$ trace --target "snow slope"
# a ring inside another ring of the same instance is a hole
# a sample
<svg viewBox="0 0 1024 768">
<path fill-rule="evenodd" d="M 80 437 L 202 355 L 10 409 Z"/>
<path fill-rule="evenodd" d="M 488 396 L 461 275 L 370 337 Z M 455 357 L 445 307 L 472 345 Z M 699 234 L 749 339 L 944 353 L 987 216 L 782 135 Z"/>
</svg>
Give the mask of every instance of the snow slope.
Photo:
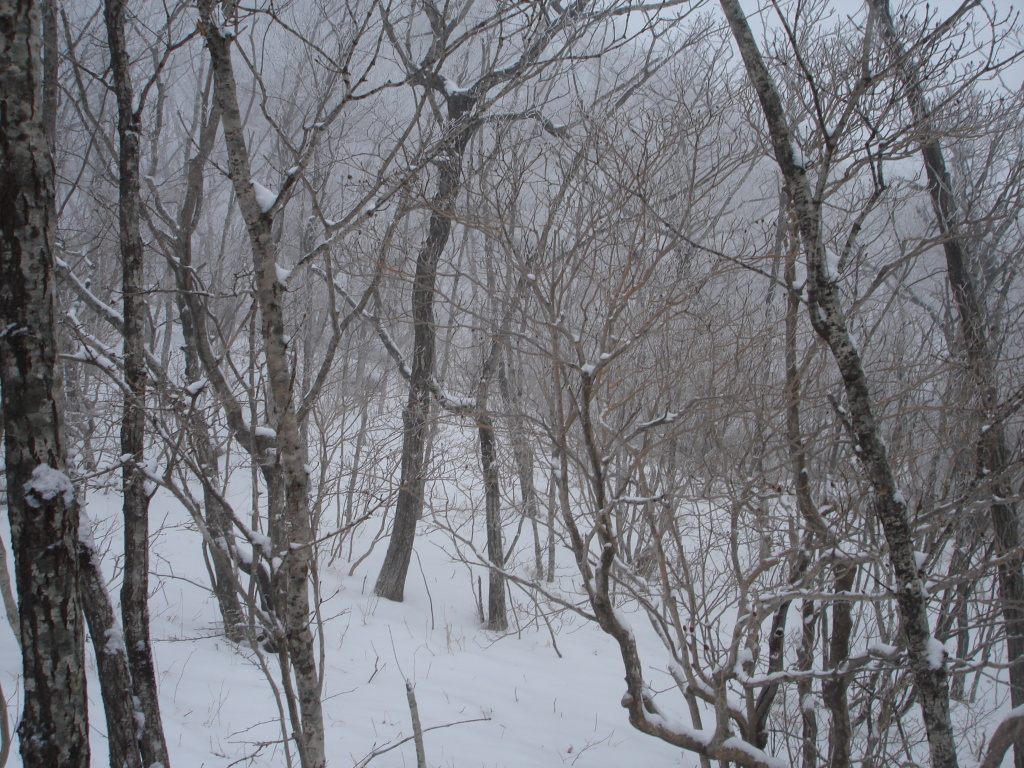
<svg viewBox="0 0 1024 768">
<path fill-rule="evenodd" d="M 695 757 L 632 731 L 619 704 L 623 689 L 621 665 L 613 642 L 579 616 L 564 614 L 552 617 L 560 659 L 546 625 L 528 614 L 529 602 L 518 594 L 520 628 L 500 637 L 480 629 L 473 594 L 469 567 L 448 555 L 452 543 L 442 531 L 421 531 L 404 604 L 374 598 L 372 588 L 384 547 L 380 546 L 348 577 L 349 562 L 339 558 L 320 574 L 326 662 L 324 707 L 329 759 L 331 766 L 355 766 L 373 751 L 404 739 L 412 733 L 405 681 L 413 682 L 425 735 L 427 764 L 432 767 L 482 768 L 668 766 L 696 766 Z M 205 588 L 207 578 L 197 538 L 184 514 L 168 502 L 154 504 L 152 611 L 162 710 L 173 765 L 179 768 L 240 765 L 284 766 L 280 723 L 272 689 L 251 650 L 234 646 L 216 635 L 216 605 Z M 0 676 L 14 716 L 20 710 L 19 657 L 7 625 L 0 627 Z M 94 767 L 108 765 L 95 667 L 90 661 L 90 707 Z M 92 495 L 90 513 L 117 552 L 116 501 Z M 373 768 L 397 768 L 417 764 L 412 741 L 370 760 Z M 104 564 L 114 577 L 117 561 L 108 553 Z M 361 555 L 369 542 L 357 540 L 353 553 Z M 267 656 L 275 682 L 276 658 Z M 9 765 L 20 766 L 15 747 Z"/>
</svg>

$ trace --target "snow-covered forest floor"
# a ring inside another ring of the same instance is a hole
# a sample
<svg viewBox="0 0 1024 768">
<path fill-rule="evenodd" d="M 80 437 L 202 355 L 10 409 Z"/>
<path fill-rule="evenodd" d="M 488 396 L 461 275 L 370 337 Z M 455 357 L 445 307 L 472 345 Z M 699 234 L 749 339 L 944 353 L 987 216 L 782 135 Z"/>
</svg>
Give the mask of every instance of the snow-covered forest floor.
<svg viewBox="0 0 1024 768">
<path fill-rule="evenodd" d="M 325 654 L 324 703 L 329 762 L 334 766 L 355 766 L 372 753 L 413 735 L 405 681 L 413 682 L 425 738 L 428 766 L 516 768 L 528 766 L 615 768 L 625 765 L 697 766 L 697 758 L 632 730 L 619 703 L 623 690 L 622 667 L 615 644 L 592 623 L 563 610 L 550 617 L 551 632 L 520 591 L 510 633 L 500 636 L 480 628 L 472 585 L 483 572 L 457 560 L 449 534 L 423 523 L 404 604 L 375 598 L 372 586 L 385 547 L 380 543 L 349 577 L 350 562 L 344 555 L 320 571 Z M 216 602 L 210 594 L 198 536 L 186 514 L 164 495 L 156 496 L 153 512 L 153 634 L 163 717 L 173 766 L 192 768 L 233 765 L 282 766 L 281 725 L 273 691 L 250 648 L 230 644 L 219 633 Z M 12 716 L 20 711 L 20 658 L 7 624 L 0 628 L 0 673 Z M 107 766 L 104 720 L 94 662 L 90 659 L 90 718 L 94 767 Z M 119 498 L 93 494 L 87 510 L 100 530 L 113 531 L 119 512 Z M 416 766 L 415 745 L 410 741 L 371 760 L 373 768 Z M 353 543 L 355 558 L 363 555 L 377 526 L 371 523 Z M 561 588 L 572 590 L 572 560 L 563 552 Z M 645 620 L 633 622 L 640 637 L 650 633 Z M 652 679 L 669 688 L 669 678 L 651 669 Z M 275 656 L 266 655 L 276 685 L 278 681 Z M 103 562 L 113 578 L 115 563 L 109 553 Z M 16 748 L 8 765 L 21 766 Z"/>
<path fill-rule="evenodd" d="M 483 630 L 474 595 L 486 571 L 466 563 L 447 530 L 423 521 L 403 604 L 374 597 L 373 584 L 387 542 L 379 542 L 364 559 L 379 526 L 372 520 L 348 540 L 337 558 L 325 549 L 319 576 L 324 666 L 324 709 L 329 762 L 333 766 L 400 768 L 417 765 L 406 681 L 412 683 L 425 736 L 426 764 L 432 768 L 506 768 L 575 766 L 593 768 L 699 766 L 699 758 L 632 730 L 619 703 L 625 686 L 617 646 L 595 624 L 538 596 L 537 603 L 515 588 L 511 631 L 501 635 Z M 281 691 L 276 656 L 264 653 L 265 669 L 251 648 L 232 644 L 222 636 L 197 533 L 177 502 L 160 492 L 153 501 L 152 617 L 162 714 L 173 766 L 284 766 L 281 718 L 274 690 Z M 86 509 L 108 551 L 104 558 L 112 597 L 117 595 L 120 499 L 114 494 L 93 493 Z M 660 644 L 643 615 L 633 614 L 630 622 L 648 662 L 648 681 L 668 709 L 686 717 L 668 672 L 658 666 Z M 6 624 L 0 631 L 0 671 L 12 718 L 20 711 L 20 657 Z M 107 766 L 104 719 L 91 643 L 88 650 L 93 767 Z M 579 603 L 578 578 L 569 551 L 561 549 L 555 592 Z M 996 727 L 999 715 L 975 725 L 972 731 L 979 738 Z M 995 688 L 985 685 L 980 698 L 991 699 Z M 15 749 L 8 765 L 22 765 Z"/>
</svg>

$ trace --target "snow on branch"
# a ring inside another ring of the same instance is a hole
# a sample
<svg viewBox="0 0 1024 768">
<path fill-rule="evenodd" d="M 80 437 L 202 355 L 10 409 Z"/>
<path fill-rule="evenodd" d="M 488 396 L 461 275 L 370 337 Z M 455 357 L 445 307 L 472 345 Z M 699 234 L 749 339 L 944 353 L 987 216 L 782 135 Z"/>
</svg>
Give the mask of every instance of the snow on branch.
<svg viewBox="0 0 1024 768">
<path fill-rule="evenodd" d="M 996 728 L 989 742 L 984 759 L 978 768 L 999 768 L 1007 751 L 1024 733 L 1024 704 L 1011 710 L 1003 719 Z"/>
</svg>

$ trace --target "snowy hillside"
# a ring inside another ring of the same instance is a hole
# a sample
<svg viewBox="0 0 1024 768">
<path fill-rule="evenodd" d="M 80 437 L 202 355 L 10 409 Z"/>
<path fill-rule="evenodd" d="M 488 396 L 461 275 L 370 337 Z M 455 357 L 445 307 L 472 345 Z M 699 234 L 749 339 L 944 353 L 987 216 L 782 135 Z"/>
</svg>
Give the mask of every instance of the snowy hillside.
<svg viewBox="0 0 1024 768">
<path fill-rule="evenodd" d="M 348 577 L 349 562 L 339 559 L 320 573 L 326 661 L 324 702 L 329 761 L 332 766 L 372 765 L 376 768 L 416 766 L 415 746 L 411 740 L 364 763 L 374 750 L 383 750 L 413 735 L 405 681 L 412 681 L 425 735 L 427 766 L 505 768 L 576 766 L 583 768 L 620 768 L 626 762 L 636 765 L 697 766 L 696 758 L 632 730 L 619 703 L 624 687 L 616 645 L 592 623 L 564 611 L 550 617 L 555 639 L 520 593 L 516 615 L 523 626 L 501 637 L 480 628 L 467 565 L 452 560 L 450 538 L 442 531 L 425 532 L 417 546 L 422 569 L 414 566 L 404 604 L 391 603 L 372 596 L 372 584 L 383 550 L 381 546 Z M 173 766 L 192 768 L 235 765 L 284 766 L 280 719 L 273 689 L 251 650 L 218 637 L 216 603 L 203 583 L 207 577 L 200 555 L 199 538 L 181 512 L 165 501 L 155 508 L 153 627 L 162 712 Z M 3 684 L 12 716 L 20 708 L 19 659 L 9 628 L 0 628 Z M 93 767 L 108 765 L 95 663 L 90 660 L 90 726 L 93 731 Z M 95 495 L 89 512 L 100 521 L 103 498 Z M 275 685 L 279 682 L 274 655 L 265 656 Z M 16 748 L 8 765 L 20 766 Z"/>
</svg>

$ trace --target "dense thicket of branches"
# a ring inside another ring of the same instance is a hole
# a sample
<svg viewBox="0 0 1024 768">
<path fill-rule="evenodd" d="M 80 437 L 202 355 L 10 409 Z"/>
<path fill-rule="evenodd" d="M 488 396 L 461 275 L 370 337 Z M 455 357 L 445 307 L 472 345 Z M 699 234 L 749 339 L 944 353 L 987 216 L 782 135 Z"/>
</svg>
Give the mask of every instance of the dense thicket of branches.
<svg viewBox="0 0 1024 768">
<path fill-rule="evenodd" d="M 626 718 L 638 730 L 710 760 L 741 766 L 999 763 L 1009 748 L 1024 767 L 1024 716 L 990 722 L 1003 703 L 1024 704 L 1024 559 L 1021 555 L 1024 135 L 1018 63 L 1021 28 L 1012 12 L 968 0 L 944 17 L 927 4 L 773 4 L 751 20 L 737 2 L 690 3 L 325 0 L 317 3 L 94 3 L 33 16 L 35 45 L 48 40 L 48 89 L 34 96 L 53 113 L 55 200 L 4 197 L 5 260 L 19 224 L 9 211 L 54 212 L 64 423 L 77 493 L 124 472 L 126 554 L 122 610 L 129 646 L 107 712 L 140 710 L 148 729 L 116 754 L 166 763 L 148 644 L 146 507 L 159 486 L 191 515 L 228 638 L 255 653 L 276 688 L 288 760 L 310 768 L 327 764 L 321 699 L 325 651 L 318 625 L 318 569 L 328 557 L 362 562 L 350 539 L 357 527 L 387 551 L 376 594 L 401 601 L 420 523 L 442 529 L 489 589 L 479 588 L 481 622 L 494 632 L 544 606 L 580 612 L 616 640 L 624 668 Z M 8 498 L 16 553 L 27 551 L 22 518 L 27 463 L 16 456 L 18 395 L 4 376 Z M 83 548 L 91 632 L 119 632 L 91 548 Z M 625 616 L 649 618 L 660 645 L 641 647 Z M 677 690 L 656 693 L 647 686 L 651 668 L 669 669 Z M 555 586 L 557 563 L 574 562 L 574 592 Z M 18 146 L 3 123 L 4 179 Z M 22 590 L 22 633 L 35 610 Z M 14 78 L 5 74 L 3 100 L 12 104 Z M 63 470 L 57 436 L 50 466 Z M 4 280 L 5 313 L 16 283 Z"/>
</svg>

